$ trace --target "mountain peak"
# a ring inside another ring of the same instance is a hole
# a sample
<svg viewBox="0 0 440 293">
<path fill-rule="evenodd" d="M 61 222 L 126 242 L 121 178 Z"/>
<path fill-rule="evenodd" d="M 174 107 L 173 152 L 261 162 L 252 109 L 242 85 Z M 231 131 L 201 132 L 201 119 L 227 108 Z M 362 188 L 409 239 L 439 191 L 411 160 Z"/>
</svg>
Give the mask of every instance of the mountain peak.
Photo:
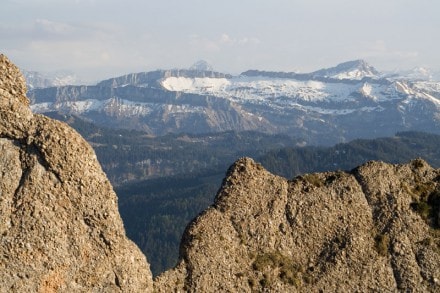
<svg viewBox="0 0 440 293">
<path fill-rule="evenodd" d="M 81 83 L 73 72 L 66 71 L 44 72 L 30 71 L 22 69 L 23 76 L 26 80 L 28 88 L 31 90 L 35 88 L 42 88 L 62 86 L 71 85 L 77 85 Z"/>
<path fill-rule="evenodd" d="M 349 61 L 341 63 L 334 67 L 323 69 L 313 72 L 313 76 L 328 77 L 338 79 L 361 79 L 365 77 L 376 77 L 381 73 L 372 66 L 368 64 L 365 60 L 360 59 L 358 60 Z"/>
<path fill-rule="evenodd" d="M 213 71 L 213 66 L 206 61 L 204 60 L 200 60 L 196 62 L 190 67 L 190 70 L 201 71 Z"/>
<path fill-rule="evenodd" d="M 408 71 L 404 71 L 399 74 L 401 75 L 408 79 L 413 80 L 424 80 L 428 81 L 433 79 L 433 75 L 430 69 L 425 67 L 416 67 Z"/>
</svg>

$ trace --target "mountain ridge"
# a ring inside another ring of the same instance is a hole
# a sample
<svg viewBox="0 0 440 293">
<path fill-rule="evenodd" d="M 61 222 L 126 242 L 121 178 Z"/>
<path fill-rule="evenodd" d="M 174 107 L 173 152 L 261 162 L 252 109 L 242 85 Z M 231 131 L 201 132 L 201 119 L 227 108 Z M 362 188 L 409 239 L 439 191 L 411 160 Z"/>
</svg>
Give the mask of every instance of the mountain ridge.
<svg viewBox="0 0 440 293">
<path fill-rule="evenodd" d="M 400 131 L 430 131 L 440 129 L 440 83 L 429 81 L 414 81 L 403 78 L 388 78 L 376 73 L 375 69 L 363 61 L 352 61 L 327 69 L 308 74 L 249 71 L 236 77 L 212 71 L 180 70 L 157 71 L 127 75 L 103 81 L 94 86 L 70 86 L 30 90 L 31 109 L 37 113 L 56 112 L 78 115 L 100 125 L 147 131 L 152 135 L 162 135 L 168 133 L 205 133 L 227 131 L 258 130 L 270 133 L 280 133 L 293 135 L 309 144 L 329 145 L 358 138 L 371 138 L 391 135 Z M 353 78 L 340 78 L 341 72 L 349 73 L 358 70 Z M 355 75 L 364 69 L 365 74 Z"/>
</svg>

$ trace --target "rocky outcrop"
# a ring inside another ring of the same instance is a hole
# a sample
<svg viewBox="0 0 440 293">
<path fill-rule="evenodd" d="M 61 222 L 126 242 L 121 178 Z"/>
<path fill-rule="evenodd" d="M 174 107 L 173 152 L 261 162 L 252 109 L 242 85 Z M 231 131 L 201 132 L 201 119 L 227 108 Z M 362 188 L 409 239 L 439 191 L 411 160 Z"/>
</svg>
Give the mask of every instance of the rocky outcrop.
<svg viewBox="0 0 440 293">
<path fill-rule="evenodd" d="M 124 228 L 117 207 L 117 198 L 110 184 L 102 170 L 91 147 L 73 130 L 65 124 L 40 115 L 35 115 L 29 110 L 24 79 L 18 69 L 4 56 L 0 55 L 0 233 L 0 292 L 146 292 L 152 289 L 152 279 L 148 264 L 144 256 L 134 244 L 126 238 Z"/>
<path fill-rule="evenodd" d="M 199 292 L 355 292 L 377 291 L 439 292 L 440 288 L 440 244 L 438 224 L 439 200 L 439 171 L 433 169 L 422 160 L 417 160 L 405 165 L 393 165 L 376 162 L 369 163 L 349 172 L 337 172 L 310 174 L 289 181 L 271 174 L 250 159 L 241 159 L 232 166 L 216 198 L 215 204 L 198 217 L 186 230 L 181 247 L 181 259 L 176 268 L 161 275 L 155 280 L 156 290 L 162 292 L 184 291 Z"/>
</svg>

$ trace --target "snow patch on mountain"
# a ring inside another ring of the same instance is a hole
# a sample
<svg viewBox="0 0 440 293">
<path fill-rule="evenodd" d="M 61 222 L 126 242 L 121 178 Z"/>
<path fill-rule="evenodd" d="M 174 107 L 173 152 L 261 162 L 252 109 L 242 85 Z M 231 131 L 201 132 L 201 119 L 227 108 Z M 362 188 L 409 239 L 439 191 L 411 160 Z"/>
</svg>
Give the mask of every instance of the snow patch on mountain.
<svg viewBox="0 0 440 293">
<path fill-rule="evenodd" d="M 239 76 L 228 79 L 224 78 L 199 78 L 173 77 L 165 78 L 162 82 L 162 86 L 167 90 L 172 91 L 204 95 L 209 95 L 226 98 L 236 102 L 245 101 L 257 102 L 258 101 L 272 101 L 281 98 L 293 101 L 298 100 L 309 102 L 320 102 L 325 101 L 337 102 L 356 99 L 354 93 L 359 93 L 374 100 L 384 100 L 388 98 L 382 94 L 386 86 L 382 85 L 377 85 L 373 86 L 367 83 L 329 83 L 313 80 L 300 81 L 292 79 L 280 78 L 273 78 L 261 76 Z"/>
<path fill-rule="evenodd" d="M 374 107 L 364 107 L 353 109 L 330 109 L 318 107 L 306 106 L 299 105 L 301 109 L 306 110 L 310 112 L 313 112 L 325 115 L 346 115 L 351 114 L 357 112 L 370 112 L 375 111 L 380 112 L 384 110 L 384 108 L 380 106 Z"/>
<path fill-rule="evenodd" d="M 433 75 L 430 69 L 423 67 L 417 67 L 408 71 L 404 71 L 399 73 L 402 79 L 403 78 L 415 81 L 428 81 L 432 80 L 433 76 Z"/>
<path fill-rule="evenodd" d="M 415 92 L 409 86 L 405 81 L 399 81 L 395 83 L 395 87 L 398 92 L 408 95 L 415 95 Z"/>
<path fill-rule="evenodd" d="M 365 83 L 361 86 L 360 93 L 366 96 L 370 96 L 372 91 L 372 87 L 371 84 Z"/>
<path fill-rule="evenodd" d="M 78 101 L 68 101 L 60 103 L 49 103 L 51 102 L 38 103 L 31 105 L 31 110 L 35 113 L 42 113 L 55 111 L 66 112 L 73 114 L 81 114 L 92 111 L 102 111 L 110 113 L 117 116 L 121 115 L 142 116 L 148 116 L 150 113 L 159 109 L 166 109 L 170 114 L 185 113 L 196 113 L 203 112 L 204 108 L 199 106 L 194 106 L 186 104 L 180 105 L 153 103 L 134 102 L 126 99 L 108 98 L 110 99 L 102 100 L 90 99 Z"/>
<path fill-rule="evenodd" d="M 69 109 L 69 113 L 70 112 L 77 114 L 81 114 L 85 112 L 97 110 L 104 108 L 108 101 L 102 101 L 94 99 L 85 99 L 87 100 L 73 101 L 68 101 L 61 103 L 56 104 L 47 102 L 41 103 L 37 103 L 30 106 L 32 111 L 35 113 L 43 113 L 52 111 L 56 111 L 63 110 L 63 108 Z"/>
<path fill-rule="evenodd" d="M 199 78 L 177 77 L 170 77 L 162 80 L 162 86 L 166 89 L 170 91 L 183 92 L 191 93 L 195 92 L 203 94 L 204 93 L 209 93 L 221 91 L 225 89 L 230 83 L 226 78 Z"/>
<path fill-rule="evenodd" d="M 432 93 L 440 93 L 440 84 L 439 82 L 435 82 L 424 81 L 420 82 L 415 82 L 413 85 L 413 87 L 417 89 L 417 90 L 424 91 Z"/>
</svg>

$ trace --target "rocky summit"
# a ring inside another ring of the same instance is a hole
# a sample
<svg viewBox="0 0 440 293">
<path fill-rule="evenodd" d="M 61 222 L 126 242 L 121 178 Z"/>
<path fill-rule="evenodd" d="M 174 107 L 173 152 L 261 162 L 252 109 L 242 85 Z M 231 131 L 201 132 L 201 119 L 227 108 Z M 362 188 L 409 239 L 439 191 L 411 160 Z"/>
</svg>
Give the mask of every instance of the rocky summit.
<svg viewBox="0 0 440 293">
<path fill-rule="evenodd" d="M 101 168 L 91 147 L 73 130 L 63 123 L 52 120 L 40 115 L 33 115 L 28 105 L 25 82 L 20 72 L 4 55 L 0 55 L 0 252 L 0 292 L 144 292 L 152 288 L 152 279 L 150 269 L 145 257 L 135 245 L 126 238 L 122 221 L 118 212 L 116 195 Z"/>
<path fill-rule="evenodd" d="M 230 168 L 213 204 L 187 227 L 182 239 L 179 262 L 176 267 L 160 275 L 153 281 L 147 260 L 133 243 L 127 239 L 117 208 L 117 199 L 90 146 L 73 130 L 64 124 L 30 112 L 24 80 L 17 68 L 4 56 L 0 55 L 0 273 L 0 292 L 332 292 L 440 292 L 440 172 L 419 159 L 403 165 L 393 165 L 380 162 L 370 162 L 351 171 L 306 174 L 290 180 L 271 174 L 251 159 L 241 158 Z"/>
<path fill-rule="evenodd" d="M 334 172 L 304 175 L 291 181 L 271 174 L 250 159 L 241 159 L 232 166 L 216 198 L 214 205 L 198 217 L 186 230 L 181 247 L 181 260 L 176 268 L 161 275 L 156 279 L 155 288 L 161 292 L 181 291 L 200 292 L 440 292 L 440 253 L 439 206 L 440 196 L 439 173 L 422 160 L 417 160 L 405 165 L 393 165 L 377 162 L 371 162 L 350 172 Z"/>
</svg>

